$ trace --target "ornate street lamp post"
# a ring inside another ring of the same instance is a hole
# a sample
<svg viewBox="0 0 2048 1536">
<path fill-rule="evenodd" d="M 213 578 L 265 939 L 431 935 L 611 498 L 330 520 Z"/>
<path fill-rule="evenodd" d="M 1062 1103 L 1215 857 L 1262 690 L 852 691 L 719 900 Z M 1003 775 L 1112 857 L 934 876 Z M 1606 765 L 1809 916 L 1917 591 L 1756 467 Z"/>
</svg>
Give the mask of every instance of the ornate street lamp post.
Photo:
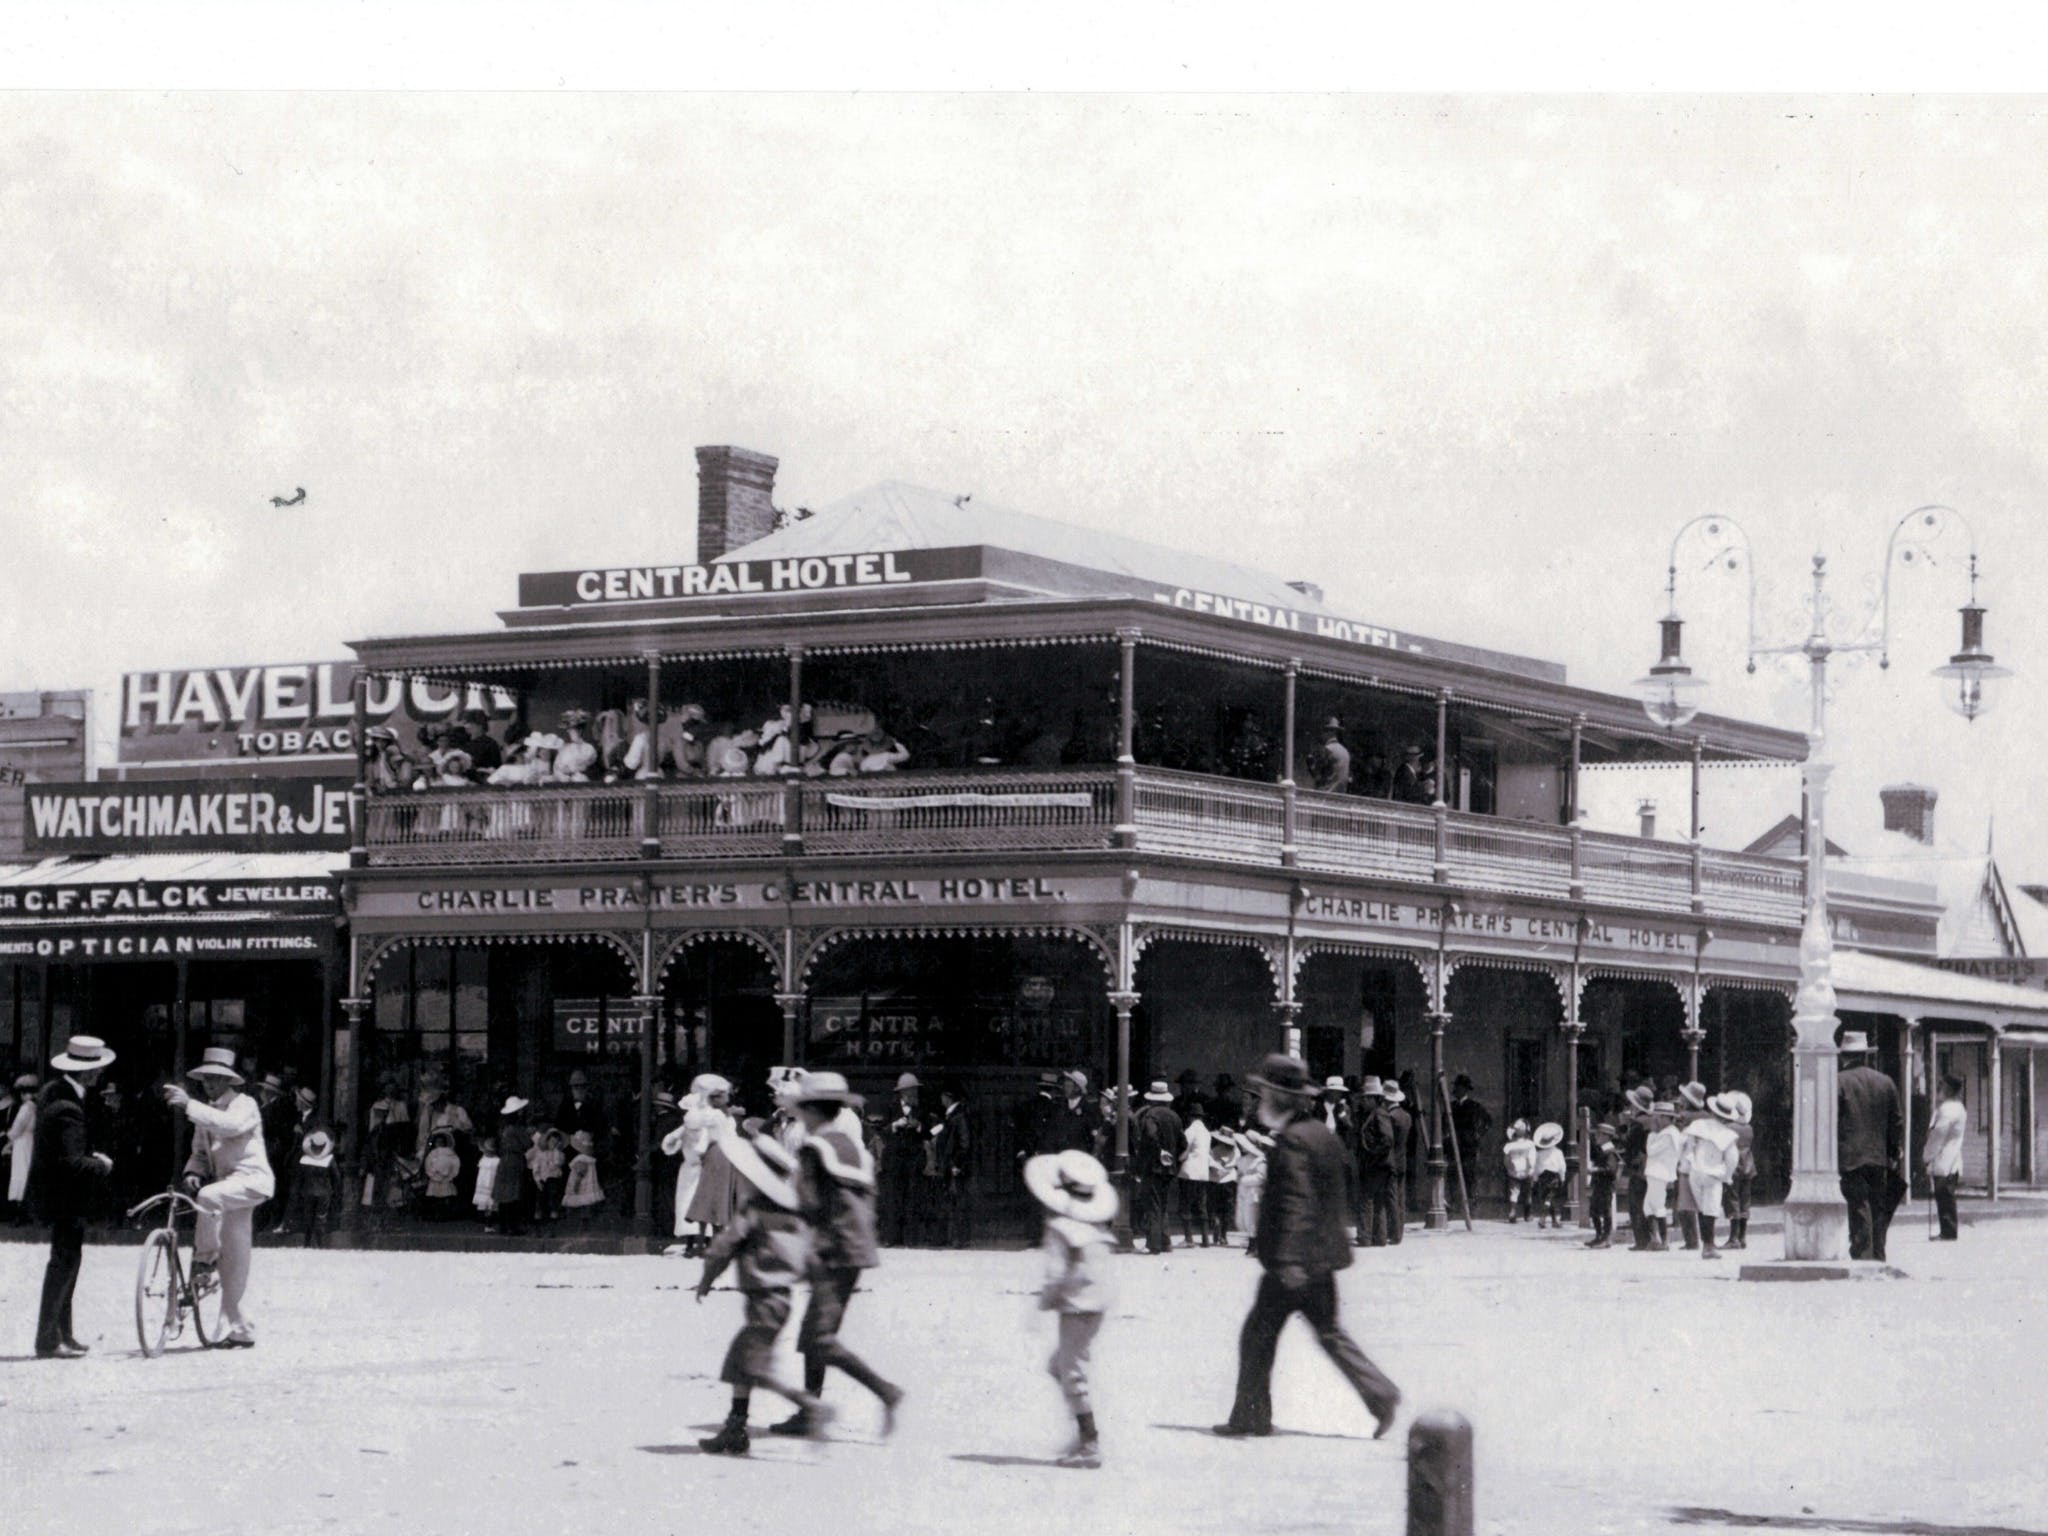
<svg viewBox="0 0 2048 1536">
<path fill-rule="evenodd" d="M 1707 565 L 1747 571 L 1749 582 L 1748 672 L 1754 673 L 1759 656 L 1802 655 L 1808 660 L 1811 691 L 1809 750 L 1802 772 L 1807 804 L 1805 901 L 1800 952 L 1801 977 L 1795 1003 L 1792 1181 L 1785 1209 L 1785 1257 L 1789 1260 L 1841 1261 L 1847 1255 L 1847 1215 L 1837 1165 L 1836 1000 L 1832 980 L 1832 932 L 1827 909 L 1825 791 L 1832 764 L 1826 759 L 1825 704 L 1828 658 L 1839 653 L 1875 652 L 1888 669 L 1890 580 L 1895 564 L 1935 563 L 1929 547 L 1952 519 L 1969 529 L 1961 515 L 1946 507 L 1928 506 L 1907 514 L 1894 526 L 1887 548 L 1879 604 L 1846 639 L 1829 635 L 1825 556 L 1813 556 L 1809 633 L 1794 643 L 1768 646 L 1757 643 L 1754 569 L 1748 537 L 1738 524 L 1725 517 L 1701 516 L 1682 525 L 1672 542 L 1659 661 L 1635 684 L 1651 721 L 1668 731 L 1680 728 L 1698 712 L 1707 686 L 1683 661 L 1676 587 L 1680 541 L 1697 526 L 1716 547 Z M 1983 608 L 1976 603 L 1977 558 L 1971 533 L 1969 599 L 1962 611 L 1962 646 L 1947 665 L 1936 669 L 1949 707 L 1969 721 L 1988 711 L 1998 682 L 2009 675 L 1982 646 Z"/>
</svg>

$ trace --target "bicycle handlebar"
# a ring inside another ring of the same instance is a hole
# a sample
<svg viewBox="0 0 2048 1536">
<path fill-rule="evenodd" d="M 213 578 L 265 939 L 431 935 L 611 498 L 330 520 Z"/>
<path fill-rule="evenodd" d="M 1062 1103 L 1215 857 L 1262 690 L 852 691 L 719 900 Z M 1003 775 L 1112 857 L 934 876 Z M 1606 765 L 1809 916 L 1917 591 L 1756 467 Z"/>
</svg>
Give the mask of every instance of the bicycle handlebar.
<svg viewBox="0 0 2048 1536">
<path fill-rule="evenodd" d="M 172 1188 L 149 1198 L 127 1211 L 126 1215 L 127 1219 L 132 1219 L 153 1208 L 167 1201 L 183 1206 L 195 1214 L 199 1211 L 196 1202 L 179 1190 Z"/>
</svg>

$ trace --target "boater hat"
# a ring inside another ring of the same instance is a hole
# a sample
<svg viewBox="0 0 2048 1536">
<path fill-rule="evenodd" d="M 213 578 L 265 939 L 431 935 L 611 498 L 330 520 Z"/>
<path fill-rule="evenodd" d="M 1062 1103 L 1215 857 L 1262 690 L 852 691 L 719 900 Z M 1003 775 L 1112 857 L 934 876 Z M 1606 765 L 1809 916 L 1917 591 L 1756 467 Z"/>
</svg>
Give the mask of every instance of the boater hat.
<svg viewBox="0 0 2048 1536">
<path fill-rule="evenodd" d="M 1380 1097 L 1384 1091 L 1381 1080 L 1377 1075 L 1367 1075 L 1363 1078 L 1358 1090 L 1362 1096 L 1371 1097 Z"/>
<path fill-rule="evenodd" d="M 1654 1092 L 1646 1086 L 1640 1085 L 1626 1091 L 1625 1098 L 1628 1104 L 1639 1113 L 1647 1113 L 1653 1109 L 1654 1099 Z"/>
<path fill-rule="evenodd" d="M 1175 1097 L 1166 1080 L 1152 1080 L 1148 1090 L 1143 1097 L 1147 1102 L 1158 1103 L 1170 1103 Z"/>
<path fill-rule="evenodd" d="M 843 1075 L 837 1072 L 821 1071 L 808 1074 L 798 1085 L 794 1101 L 799 1106 L 810 1104 L 846 1104 L 858 1110 L 864 1105 L 864 1097 L 851 1091 Z"/>
<path fill-rule="evenodd" d="M 1272 1053 L 1265 1057 L 1256 1073 L 1250 1074 L 1248 1080 L 1255 1088 L 1308 1098 L 1315 1096 L 1318 1091 L 1309 1076 L 1306 1065 L 1300 1058 L 1281 1053 Z"/>
<path fill-rule="evenodd" d="M 28 1091 L 36 1089 L 39 1085 L 39 1080 L 33 1072 L 25 1072 L 18 1075 L 14 1080 L 13 1086 L 16 1091 Z"/>
<path fill-rule="evenodd" d="M 1706 1107 L 1711 1114 L 1724 1121 L 1738 1124 L 1742 1122 L 1739 1105 L 1735 1102 L 1732 1094 L 1724 1093 L 1709 1098 Z"/>
<path fill-rule="evenodd" d="M 1852 1030 L 1844 1033 L 1838 1047 L 1838 1052 L 1842 1054 L 1868 1053 L 1871 1049 L 1867 1032 Z"/>
<path fill-rule="evenodd" d="M 1680 1098 L 1692 1109 L 1706 1109 L 1708 1101 L 1708 1094 L 1704 1085 L 1696 1081 L 1683 1084 L 1679 1090 Z"/>
<path fill-rule="evenodd" d="M 116 1054 L 98 1037 L 74 1034 L 69 1039 L 63 1051 L 51 1058 L 51 1065 L 61 1071 L 73 1072 L 96 1070 L 110 1065 L 116 1058 Z"/>
<path fill-rule="evenodd" d="M 187 1077 L 204 1077 L 213 1076 L 224 1077 L 238 1085 L 246 1081 L 234 1066 L 235 1052 L 229 1047 L 208 1047 L 203 1050 L 201 1063 L 188 1070 Z"/>
<path fill-rule="evenodd" d="M 1029 1192 L 1053 1215 L 1099 1224 L 1113 1220 L 1118 1208 L 1118 1197 L 1100 1161 L 1086 1153 L 1071 1149 L 1057 1153 L 1036 1155 L 1027 1160 L 1022 1173 Z"/>
<path fill-rule="evenodd" d="M 1341 1097 L 1349 1091 L 1342 1075 L 1333 1075 L 1325 1079 L 1322 1089 L 1323 1095 L 1328 1096 L 1333 1095 Z"/>
<path fill-rule="evenodd" d="M 752 1137 L 736 1136 L 725 1138 L 721 1144 L 735 1171 L 764 1196 L 785 1210 L 796 1210 L 799 1201 L 790 1179 L 795 1171 L 795 1161 L 787 1151 L 770 1136 L 758 1135 Z"/>
<path fill-rule="evenodd" d="M 511 1116 L 526 1109 L 530 1103 L 525 1099 L 514 1095 L 507 1098 L 500 1110 L 500 1116 Z"/>
<path fill-rule="evenodd" d="M 1544 1122 L 1536 1127 L 1533 1136 L 1534 1143 L 1540 1149 L 1548 1149 L 1558 1147 L 1562 1143 L 1564 1134 L 1562 1126 L 1554 1122 Z"/>
</svg>

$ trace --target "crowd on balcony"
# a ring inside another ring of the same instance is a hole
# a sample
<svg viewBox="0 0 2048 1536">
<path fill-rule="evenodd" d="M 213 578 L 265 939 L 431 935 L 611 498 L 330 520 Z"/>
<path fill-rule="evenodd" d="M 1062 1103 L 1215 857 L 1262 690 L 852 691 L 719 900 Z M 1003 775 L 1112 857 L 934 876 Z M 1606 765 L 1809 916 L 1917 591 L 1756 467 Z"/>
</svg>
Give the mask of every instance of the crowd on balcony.
<svg viewBox="0 0 2048 1536">
<path fill-rule="evenodd" d="M 911 751 L 863 705 L 806 702 L 794 720 L 789 704 L 755 726 L 712 721 L 699 703 L 662 708 L 651 733 L 646 700 L 634 699 L 627 710 L 564 710 L 554 732 L 534 731 L 501 743 L 490 735 L 488 715 L 477 709 L 449 725 L 421 725 L 417 752 L 407 753 L 393 728 L 379 725 L 366 731 L 366 775 L 373 794 L 485 786 L 504 788 L 603 784 L 673 778 L 687 780 L 777 777 L 791 767 L 808 777 L 869 775 L 893 771 L 910 761 Z"/>
</svg>

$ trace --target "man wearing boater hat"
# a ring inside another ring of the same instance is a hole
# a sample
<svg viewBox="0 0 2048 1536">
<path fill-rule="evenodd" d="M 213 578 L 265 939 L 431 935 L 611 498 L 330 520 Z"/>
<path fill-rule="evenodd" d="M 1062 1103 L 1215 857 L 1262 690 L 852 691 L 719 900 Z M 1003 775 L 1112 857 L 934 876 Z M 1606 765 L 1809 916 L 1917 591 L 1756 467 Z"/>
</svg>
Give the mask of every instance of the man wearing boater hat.
<svg viewBox="0 0 2048 1536">
<path fill-rule="evenodd" d="M 210 1046 L 187 1074 L 211 1103 L 203 1102 L 175 1084 L 164 1086 L 164 1099 L 174 1109 L 183 1109 L 195 1132 L 182 1183 L 200 1206 L 194 1236 L 194 1281 L 216 1269 L 222 1297 L 222 1317 L 229 1329 L 223 1347 L 254 1347 L 254 1334 L 239 1305 L 249 1278 L 255 1209 L 274 1194 L 275 1183 L 265 1146 L 261 1115 L 255 1100 L 238 1091 L 244 1080 L 234 1065 L 233 1050 Z"/>
<path fill-rule="evenodd" d="M 798 1350 L 804 1361 L 804 1390 L 815 1399 L 822 1391 L 828 1368 L 836 1368 L 868 1389 L 883 1405 L 885 1435 L 892 1430 L 902 1390 L 879 1375 L 839 1340 L 839 1331 L 862 1270 L 873 1270 L 879 1263 L 876 1235 L 876 1168 L 861 1136 L 858 1114 L 863 1102 L 838 1072 L 814 1071 L 802 1078 L 794 1103 L 805 1133 L 798 1150 L 795 1186 L 799 1213 L 811 1230 L 810 1297 L 799 1328 Z M 771 1434 L 808 1437 L 814 1430 L 810 1415 L 801 1405 L 791 1417 L 770 1427 Z"/>
<path fill-rule="evenodd" d="M 1259 1093 L 1256 1118 L 1274 1142 L 1267 1156 L 1266 1186 L 1251 1249 L 1266 1271 L 1240 1336 L 1238 1384 L 1230 1418 L 1214 1430 L 1224 1437 L 1265 1436 L 1272 1432 L 1271 1374 L 1280 1333 L 1289 1317 L 1299 1311 L 1315 1330 L 1318 1343 L 1362 1399 L 1376 1422 L 1375 1439 L 1385 1434 L 1394 1421 L 1401 1393 L 1340 1327 L 1335 1273 L 1351 1264 L 1352 1252 L 1345 1230 L 1346 1201 L 1345 1152 L 1337 1138 L 1314 1113 L 1316 1090 L 1301 1059 L 1274 1053 L 1250 1081 Z"/>
<path fill-rule="evenodd" d="M 38 1359 L 79 1359 L 88 1348 L 76 1339 L 72 1317 L 72 1300 L 82 1260 L 85 1216 L 95 1194 L 95 1184 L 108 1176 L 114 1164 L 105 1153 L 91 1150 L 85 1101 L 103 1070 L 115 1060 L 115 1054 L 97 1038 L 75 1034 L 50 1064 L 60 1073 L 38 1093 L 28 1195 L 31 1209 L 51 1225 L 51 1249 L 44 1276 L 35 1345 Z"/>
</svg>

